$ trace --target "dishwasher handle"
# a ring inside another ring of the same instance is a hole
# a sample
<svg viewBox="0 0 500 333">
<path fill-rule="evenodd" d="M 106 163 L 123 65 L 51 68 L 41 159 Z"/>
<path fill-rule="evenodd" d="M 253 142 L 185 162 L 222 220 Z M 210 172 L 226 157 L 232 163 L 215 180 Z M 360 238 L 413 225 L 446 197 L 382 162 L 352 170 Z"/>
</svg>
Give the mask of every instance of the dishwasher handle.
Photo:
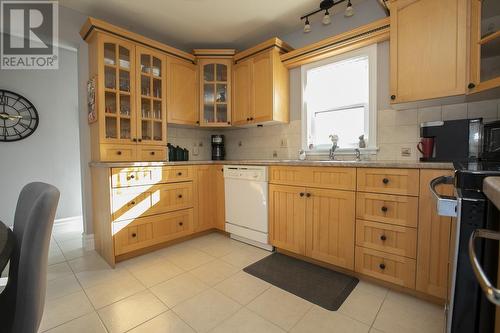
<svg viewBox="0 0 500 333">
<path fill-rule="evenodd" d="M 477 229 L 473 231 L 469 240 L 469 256 L 475 276 L 479 283 L 488 300 L 496 305 L 500 305 L 500 289 L 495 288 L 486 275 L 481 266 L 477 258 L 475 251 L 475 239 L 480 238 L 500 241 L 500 233 L 489 230 L 483 229 Z"/>
<path fill-rule="evenodd" d="M 430 191 L 436 201 L 436 206 L 438 215 L 442 216 L 457 217 L 457 197 L 441 195 L 437 193 L 436 188 L 439 185 L 445 184 L 450 185 L 454 184 L 454 177 L 450 176 L 442 176 L 432 179 L 429 185 Z"/>
</svg>

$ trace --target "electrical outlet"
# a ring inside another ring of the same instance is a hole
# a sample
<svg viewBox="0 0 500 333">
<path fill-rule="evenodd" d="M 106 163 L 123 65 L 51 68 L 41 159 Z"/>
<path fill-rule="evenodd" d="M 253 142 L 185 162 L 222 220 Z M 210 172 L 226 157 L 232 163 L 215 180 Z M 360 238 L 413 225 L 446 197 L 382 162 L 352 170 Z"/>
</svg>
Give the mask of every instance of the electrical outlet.
<svg viewBox="0 0 500 333">
<path fill-rule="evenodd" d="M 283 148 L 287 148 L 288 146 L 288 142 L 287 138 L 282 138 L 280 143 L 280 147 Z"/>
<path fill-rule="evenodd" d="M 411 148 L 410 148 L 405 147 L 401 148 L 401 156 L 404 157 L 411 157 Z"/>
<path fill-rule="evenodd" d="M 278 155 L 277 151 L 273 151 L 273 155 L 272 153 L 273 158 L 277 158 L 278 156 Z"/>
</svg>

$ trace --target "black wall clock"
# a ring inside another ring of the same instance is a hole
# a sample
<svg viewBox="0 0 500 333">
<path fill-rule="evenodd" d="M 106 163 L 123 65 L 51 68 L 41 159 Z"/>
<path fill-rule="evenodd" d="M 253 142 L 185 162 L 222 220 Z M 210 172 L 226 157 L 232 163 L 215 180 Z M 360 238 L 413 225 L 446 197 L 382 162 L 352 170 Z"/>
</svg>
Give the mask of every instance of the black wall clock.
<svg viewBox="0 0 500 333">
<path fill-rule="evenodd" d="M 31 135 L 37 128 L 39 121 L 38 112 L 32 103 L 24 97 L 16 93 L 9 91 L 0 89 L 0 142 L 11 142 L 21 140 Z"/>
</svg>

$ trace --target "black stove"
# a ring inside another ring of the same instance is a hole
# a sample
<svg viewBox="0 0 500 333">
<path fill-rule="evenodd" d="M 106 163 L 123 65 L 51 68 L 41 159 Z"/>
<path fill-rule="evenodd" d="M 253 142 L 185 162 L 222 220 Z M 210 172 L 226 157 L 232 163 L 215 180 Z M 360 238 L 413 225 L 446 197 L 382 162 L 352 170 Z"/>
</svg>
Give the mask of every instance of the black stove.
<svg viewBox="0 0 500 333">
<path fill-rule="evenodd" d="M 463 191 L 477 191 L 482 192 L 482 185 L 484 178 L 491 176 L 500 176 L 500 162 L 496 161 L 460 161 L 458 162 L 454 162 L 455 176 L 455 185 L 457 189 L 461 189 Z"/>
</svg>

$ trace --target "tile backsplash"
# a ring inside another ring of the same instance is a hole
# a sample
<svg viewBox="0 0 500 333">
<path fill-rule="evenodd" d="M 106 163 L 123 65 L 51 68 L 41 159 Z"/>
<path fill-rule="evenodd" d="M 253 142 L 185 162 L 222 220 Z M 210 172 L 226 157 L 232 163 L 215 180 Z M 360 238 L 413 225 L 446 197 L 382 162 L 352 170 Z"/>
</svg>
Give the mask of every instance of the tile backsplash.
<svg viewBox="0 0 500 333">
<path fill-rule="evenodd" d="M 173 145 L 188 149 L 189 151 L 189 160 L 211 160 L 211 137 L 212 131 L 207 129 L 194 128 L 180 127 L 172 125 L 167 126 L 167 141 Z"/>
<path fill-rule="evenodd" d="M 398 111 L 391 109 L 386 109 L 378 111 L 378 122 L 377 131 L 379 152 L 375 155 L 366 158 L 381 160 L 399 160 L 414 161 L 421 157 L 416 147 L 420 139 L 419 126 L 422 122 L 471 118 L 483 118 L 485 122 L 500 119 L 500 99 L 475 102 L 438 106 Z M 227 160 L 236 159 L 298 159 L 298 152 L 301 148 L 301 119 L 296 119 L 287 124 L 235 129 L 230 129 L 218 131 L 226 136 L 226 156 Z M 402 156 L 405 150 L 406 156 Z"/>
</svg>

